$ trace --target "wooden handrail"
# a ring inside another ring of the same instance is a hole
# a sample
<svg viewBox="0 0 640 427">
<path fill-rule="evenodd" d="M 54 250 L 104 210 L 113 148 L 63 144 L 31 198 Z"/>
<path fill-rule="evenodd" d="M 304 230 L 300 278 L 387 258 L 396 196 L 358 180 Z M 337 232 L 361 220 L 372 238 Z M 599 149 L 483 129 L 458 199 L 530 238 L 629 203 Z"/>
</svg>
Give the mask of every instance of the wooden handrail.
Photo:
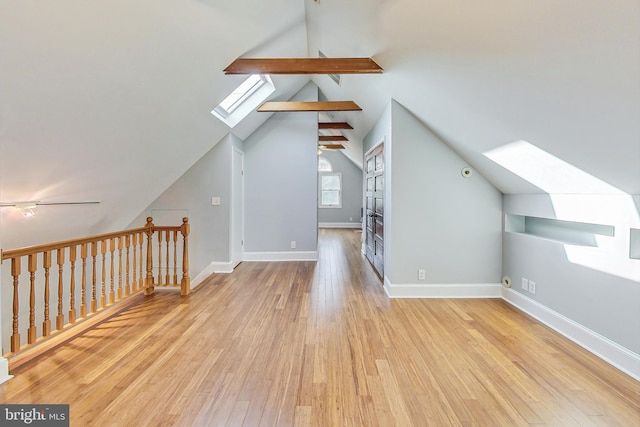
<svg viewBox="0 0 640 427">
<path fill-rule="evenodd" d="M 0 251 L 2 262 L 10 260 L 13 294 L 13 312 L 12 316 L 11 355 L 65 328 L 141 291 L 146 295 L 152 295 L 156 286 L 179 287 L 182 296 L 190 293 L 190 282 L 188 270 L 188 235 L 191 228 L 186 217 L 179 226 L 155 226 L 149 216 L 144 227 L 4 251 Z M 51 309 L 55 310 L 55 331 L 51 330 Z M 20 330 L 26 324 L 26 343 L 22 342 Z M 58 270 L 57 278 L 51 279 L 51 266 L 56 266 Z M 157 261 L 153 257 L 154 242 L 157 249 Z M 179 234 L 182 235 L 182 245 L 178 245 Z M 178 269 L 180 265 L 182 270 L 179 283 Z M 78 282 L 81 289 L 76 289 Z"/>
<path fill-rule="evenodd" d="M 144 232 L 147 228 L 144 227 L 138 228 L 86 237 L 38 245 L 24 247 L 22 248 L 7 250 L 2 250 L 2 261 L 9 259 L 28 255 L 32 253 L 50 251 L 68 247 L 75 244 L 76 245 L 91 243 L 127 235 L 130 235 L 134 233 Z M 157 227 L 158 229 L 171 228 L 177 228 L 175 227 Z"/>
</svg>

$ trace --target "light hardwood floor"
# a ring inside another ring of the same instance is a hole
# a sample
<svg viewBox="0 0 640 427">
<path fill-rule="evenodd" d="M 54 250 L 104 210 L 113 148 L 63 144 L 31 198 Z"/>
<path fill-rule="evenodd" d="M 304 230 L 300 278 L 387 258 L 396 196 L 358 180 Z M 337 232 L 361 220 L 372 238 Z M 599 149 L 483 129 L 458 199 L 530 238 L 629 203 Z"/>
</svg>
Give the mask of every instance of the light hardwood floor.
<svg viewBox="0 0 640 427">
<path fill-rule="evenodd" d="M 187 297 L 165 291 L 150 297 L 137 296 L 139 302 L 34 360 L 12 370 L 17 377 L 0 386 L 0 401 L 7 403 L 70 403 L 71 426 L 308 426 L 518 426 L 522 425 L 575 426 L 640 426 L 640 384 L 501 300 L 388 300 L 379 280 L 359 252 L 360 234 L 351 230 L 324 230 L 320 231 L 319 262 L 243 263 L 231 275 L 214 275 Z"/>
</svg>

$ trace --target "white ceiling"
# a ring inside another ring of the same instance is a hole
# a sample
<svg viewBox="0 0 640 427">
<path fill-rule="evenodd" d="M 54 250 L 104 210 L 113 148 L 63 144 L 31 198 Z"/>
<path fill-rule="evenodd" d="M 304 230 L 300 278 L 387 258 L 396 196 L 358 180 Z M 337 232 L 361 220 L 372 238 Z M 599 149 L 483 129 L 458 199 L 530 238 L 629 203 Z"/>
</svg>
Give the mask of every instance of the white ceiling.
<svg viewBox="0 0 640 427">
<path fill-rule="evenodd" d="M 122 228 L 231 130 L 208 113 L 242 80 L 242 76 L 225 76 L 221 70 L 237 57 L 280 57 L 317 56 L 318 48 L 329 56 L 372 57 L 386 69 L 384 75 L 344 76 L 339 87 L 325 75 L 312 77 L 328 100 L 354 99 L 365 110 L 336 116 L 355 126 L 347 135 L 354 140 L 351 157 L 358 160 L 360 143 L 392 97 L 406 107 L 505 193 L 538 192 L 537 188 L 489 160 L 482 153 L 513 141 L 525 140 L 626 193 L 640 194 L 640 3 L 636 0 L 535 0 L 448 0 L 274 0 L 270 1 L 174 0 L 107 1 L 59 0 L 55 2 L 0 0 L 0 200 L 102 200 L 101 205 L 74 209 L 49 207 L 56 228 L 53 239 Z M 276 76 L 273 99 L 286 100 L 308 81 L 308 76 Z M 247 138 L 269 115 L 255 112 L 233 130 L 240 138 Z M 10 210 L 2 209 L 2 216 L 6 221 Z"/>
</svg>

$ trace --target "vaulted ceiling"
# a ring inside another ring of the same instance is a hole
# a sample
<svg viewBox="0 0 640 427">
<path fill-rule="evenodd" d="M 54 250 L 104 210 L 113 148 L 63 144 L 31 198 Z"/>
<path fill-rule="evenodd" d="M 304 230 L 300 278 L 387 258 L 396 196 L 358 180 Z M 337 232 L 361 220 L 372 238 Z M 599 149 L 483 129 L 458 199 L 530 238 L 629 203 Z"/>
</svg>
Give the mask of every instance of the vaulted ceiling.
<svg viewBox="0 0 640 427">
<path fill-rule="evenodd" d="M 382 75 L 343 75 L 339 86 L 326 75 L 272 76 L 277 89 L 269 100 L 286 101 L 312 78 L 327 100 L 354 100 L 364 111 L 333 114 L 330 119 L 349 122 L 355 129 L 343 131 L 351 147 L 347 154 L 358 162 L 360 143 L 392 98 L 397 100 L 505 193 L 536 192 L 541 190 L 490 160 L 484 153 L 514 141 L 524 140 L 626 193 L 640 194 L 640 3 L 636 0 L 567 0 L 485 0 L 434 1 L 430 0 L 279 0 L 265 1 L 177 0 L 115 0 L 111 1 L 61 0 L 53 2 L 0 0 L 0 200 L 102 200 L 99 206 L 74 211 L 71 224 L 68 210 L 54 210 L 61 235 L 103 231 L 126 226 L 134 217 L 230 131 L 245 139 L 269 117 L 269 113 L 253 113 L 232 130 L 208 112 L 243 80 L 244 76 L 225 75 L 223 69 L 238 57 L 317 57 L 319 49 L 329 57 L 372 57 L 385 69 Z"/>
</svg>

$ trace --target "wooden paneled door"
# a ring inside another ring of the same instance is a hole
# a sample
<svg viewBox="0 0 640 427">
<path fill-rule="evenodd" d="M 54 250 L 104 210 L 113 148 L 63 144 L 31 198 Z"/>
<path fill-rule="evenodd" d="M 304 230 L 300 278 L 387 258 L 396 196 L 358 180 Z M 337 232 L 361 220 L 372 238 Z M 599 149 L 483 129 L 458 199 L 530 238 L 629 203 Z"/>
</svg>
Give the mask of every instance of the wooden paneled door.
<svg viewBox="0 0 640 427">
<path fill-rule="evenodd" d="M 380 144 L 365 156 L 366 176 L 366 230 L 365 237 L 366 257 L 374 267 L 378 274 L 383 278 L 384 268 L 384 210 L 383 206 L 384 198 L 384 144 Z"/>
</svg>

